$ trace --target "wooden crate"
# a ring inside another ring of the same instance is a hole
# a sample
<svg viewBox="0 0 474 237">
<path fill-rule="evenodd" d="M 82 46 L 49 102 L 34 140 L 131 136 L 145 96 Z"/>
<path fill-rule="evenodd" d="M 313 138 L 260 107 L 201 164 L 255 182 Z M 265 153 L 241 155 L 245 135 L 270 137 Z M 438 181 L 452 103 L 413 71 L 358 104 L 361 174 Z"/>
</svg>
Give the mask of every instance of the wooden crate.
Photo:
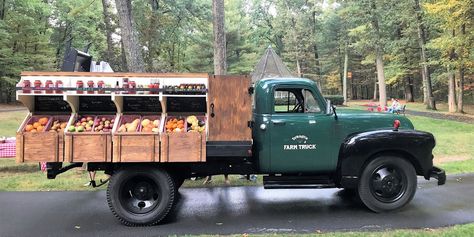
<svg viewBox="0 0 474 237">
<path fill-rule="evenodd" d="M 48 132 L 30 133 L 18 132 L 16 136 L 16 159 L 17 163 L 30 162 L 63 162 L 59 157 L 58 151 L 59 137 L 56 132 Z"/>
<path fill-rule="evenodd" d="M 130 133 L 115 133 L 113 137 L 113 162 L 160 162 L 160 139 L 159 134 L 155 133 L 149 133 L 134 132 Z"/>
<path fill-rule="evenodd" d="M 112 137 L 111 132 L 65 132 L 64 139 L 64 151 L 65 161 L 70 162 L 112 162 Z M 71 117 L 69 122 L 68 127 L 75 123 L 78 115 Z M 96 115 L 89 115 L 94 117 L 94 122 L 96 119 Z"/>
<path fill-rule="evenodd" d="M 47 117 L 50 119 L 47 125 L 44 130 L 48 130 L 51 122 L 51 116 L 43 115 L 37 117 L 29 114 L 25 119 L 17 132 L 16 137 L 16 163 L 31 162 L 63 162 L 62 154 L 59 153 L 61 141 L 60 140 L 60 134 L 56 132 L 37 132 L 33 133 L 24 131 L 26 125 L 30 123 L 38 117 Z"/>
<path fill-rule="evenodd" d="M 108 162 L 112 161 L 112 141 L 110 133 L 104 133 L 84 132 L 78 133 L 66 133 L 64 137 L 65 145 L 65 161 L 70 162 Z"/>
<path fill-rule="evenodd" d="M 160 138 L 159 133 L 149 132 L 139 132 L 142 130 L 141 121 L 146 118 L 151 120 L 160 119 L 160 124 L 159 128 L 161 128 L 163 119 L 161 115 L 150 115 L 146 116 L 132 115 L 122 115 L 119 120 L 118 127 L 123 124 L 132 121 L 138 117 L 140 120 L 140 124 L 138 127 L 136 132 L 122 132 L 114 131 L 113 140 L 113 162 L 160 162 Z"/>
<path fill-rule="evenodd" d="M 204 133 L 194 132 L 177 132 L 175 133 L 163 133 L 161 136 L 161 162 L 206 162 L 206 139 Z"/>
</svg>

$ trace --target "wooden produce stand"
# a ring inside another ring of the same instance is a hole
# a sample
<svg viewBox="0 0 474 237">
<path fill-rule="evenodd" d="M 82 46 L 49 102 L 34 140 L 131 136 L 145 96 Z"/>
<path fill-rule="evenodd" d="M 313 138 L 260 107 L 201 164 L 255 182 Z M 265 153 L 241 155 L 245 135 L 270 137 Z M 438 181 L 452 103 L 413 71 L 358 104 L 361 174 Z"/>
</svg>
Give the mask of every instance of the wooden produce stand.
<svg viewBox="0 0 474 237">
<path fill-rule="evenodd" d="M 215 142 L 251 141 L 251 130 L 248 126 L 251 116 L 251 97 L 248 92 L 250 78 L 243 76 L 210 76 L 206 74 L 109 73 L 71 72 L 24 72 L 17 88 L 17 98 L 29 109 L 30 113 L 18 130 L 17 157 L 18 162 L 178 162 L 206 162 L 207 142 Z M 54 119 L 68 119 L 68 125 L 65 132 L 36 133 L 26 134 L 24 130 L 31 117 L 37 115 L 44 115 Z M 104 127 L 104 119 L 109 125 L 112 119 L 112 124 L 107 131 L 98 129 Z M 237 98 L 242 106 L 228 106 Z M 85 122 L 78 119 L 87 119 L 86 126 L 79 127 Z M 129 122 L 130 130 L 123 128 Z"/>
<path fill-rule="evenodd" d="M 118 125 L 115 127 L 113 135 L 113 162 L 160 162 L 160 133 L 163 121 L 162 108 L 161 103 L 158 96 L 154 95 L 144 96 L 122 95 L 116 97 L 122 97 L 119 104 L 123 112 L 120 116 Z M 130 126 L 134 121 L 138 121 L 137 126 L 132 128 L 126 126 L 127 122 Z"/>
<path fill-rule="evenodd" d="M 27 162 L 62 162 L 64 159 L 64 128 L 71 115 L 71 107 L 63 99 L 63 94 L 37 94 L 29 95 L 21 92 L 17 94 L 17 100 L 21 101 L 27 108 L 29 112 L 17 131 L 16 138 L 16 160 L 18 163 Z M 57 126 L 53 126 L 54 121 L 58 121 L 63 128 Z M 57 130 L 52 130 L 57 127 Z M 33 125 L 37 127 L 35 129 Z"/>
</svg>

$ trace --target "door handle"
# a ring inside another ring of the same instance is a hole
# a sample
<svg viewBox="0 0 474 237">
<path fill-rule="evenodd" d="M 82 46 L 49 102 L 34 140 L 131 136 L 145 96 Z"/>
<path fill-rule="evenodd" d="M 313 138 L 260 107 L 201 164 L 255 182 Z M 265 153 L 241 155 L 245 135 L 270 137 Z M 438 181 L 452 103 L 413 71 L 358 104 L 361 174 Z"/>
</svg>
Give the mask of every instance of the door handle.
<svg viewBox="0 0 474 237">
<path fill-rule="evenodd" d="M 285 121 L 281 120 L 272 120 L 272 123 L 276 125 L 284 125 L 287 123 Z"/>
</svg>

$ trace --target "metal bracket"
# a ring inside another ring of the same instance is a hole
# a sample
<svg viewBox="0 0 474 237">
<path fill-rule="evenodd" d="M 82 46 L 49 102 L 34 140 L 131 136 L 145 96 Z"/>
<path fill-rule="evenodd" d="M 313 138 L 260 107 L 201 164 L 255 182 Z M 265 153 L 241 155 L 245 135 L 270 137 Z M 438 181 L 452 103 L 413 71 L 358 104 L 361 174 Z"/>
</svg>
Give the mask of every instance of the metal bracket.
<svg viewBox="0 0 474 237">
<path fill-rule="evenodd" d="M 249 87 L 248 90 L 248 92 L 251 96 L 254 92 L 254 87 Z"/>
<path fill-rule="evenodd" d="M 253 128 L 254 126 L 254 121 L 248 121 L 247 125 L 248 124 L 247 126 L 250 128 Z"/>
</svg>

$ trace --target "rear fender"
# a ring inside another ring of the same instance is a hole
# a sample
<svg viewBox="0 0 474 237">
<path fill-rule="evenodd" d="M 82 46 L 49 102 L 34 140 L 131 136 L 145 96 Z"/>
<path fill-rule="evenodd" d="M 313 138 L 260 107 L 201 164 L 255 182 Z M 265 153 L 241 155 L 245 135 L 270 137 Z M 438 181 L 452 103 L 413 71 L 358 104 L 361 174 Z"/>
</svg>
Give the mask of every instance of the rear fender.
<svg viewBox="0 0 474 237">
<path fill-rule="evenodd" d="M 433 166 L 432 159 L 432 150 L 435 145 L 434 136 L 430 133 L 413 130 L 401 130 L 397 131 L 389 130 L 378 130 L 352 134 L 346 138 L 340 148 L 338 163 L 339 183 L 341 187 L 349 188 L 353 188 L 357 187 L 358 181 L 363 169 L 368 162 L 377 157 L 383 155 L 388 155 L 400 157 L 408 160 L 413 164 L 418 175 L 424 176 L 427 180 L 429 177 L 429 173 Z"/>
</svg>

